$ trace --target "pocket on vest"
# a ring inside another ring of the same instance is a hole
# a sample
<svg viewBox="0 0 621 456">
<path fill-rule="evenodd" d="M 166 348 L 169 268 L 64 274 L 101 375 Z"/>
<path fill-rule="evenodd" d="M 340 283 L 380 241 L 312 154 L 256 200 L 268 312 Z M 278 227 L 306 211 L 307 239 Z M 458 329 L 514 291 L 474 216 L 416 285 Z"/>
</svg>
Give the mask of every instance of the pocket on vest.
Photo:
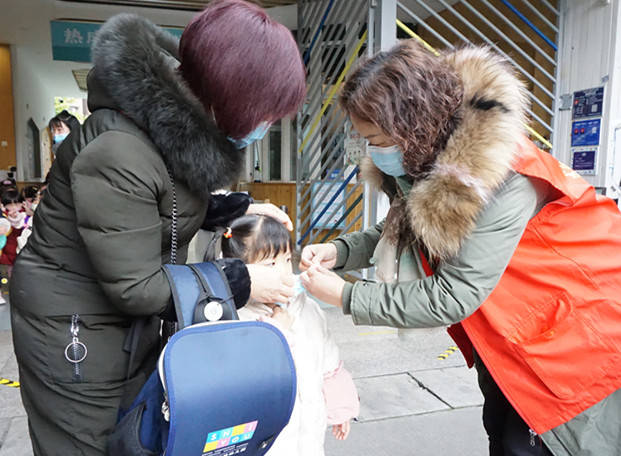
<svg viewBox="0 0 621 456">
<path fill-rule="evenodd" d="M 580 308 L 576 304 L 576 298 L 571 298 L 563 292 L 550 309 L 553 313 L 551 326 L 543 332 L 531 338 L 514 344 L 520 355 L 537 376 L 555 396 L 561 399 L 568 399 L 580 393 L 605 376 L 608 371 L 618 366 L 619 354 L 610 342 L 604 339 L 589 322 L 580 316 Z"/>
</svg>

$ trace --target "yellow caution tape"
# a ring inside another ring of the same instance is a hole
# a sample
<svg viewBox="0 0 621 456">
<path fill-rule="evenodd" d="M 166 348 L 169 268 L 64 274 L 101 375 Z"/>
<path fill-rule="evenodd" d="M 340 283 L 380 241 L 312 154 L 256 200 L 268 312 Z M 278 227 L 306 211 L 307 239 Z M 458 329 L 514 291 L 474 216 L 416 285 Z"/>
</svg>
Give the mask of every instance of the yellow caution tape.
<svg viewBox="0 0 621 456">
<path fill-rule="evenodd" d="M 445 360 L 446 359 L 455 352 L 458 351 L 458 347 L 456 346 L 450 346 L 450 347 L 437 357 L 437 359 L 441 360 Z"/>
<path fill-rule="evenodd" d="M 0 385 L 8 386 L 9 387 L 18 388 L 20 387 L 20 383 L 16 381 L 14 381 L 0 377 Z"/>
<path fill-rule="evenodd" d="M 397 18 L 397 25 L 404 31 L 412 37 L 416 39 L 427 49 L 435 55 L 439 57 L 440 53 L 428 43 Z M 552 144 L 540 134 L 531 127 L 529 125 L 525 125 L 525 127 L 533 137 L 534 137 L 550 149 L 554 148 Z"/>
</svg>

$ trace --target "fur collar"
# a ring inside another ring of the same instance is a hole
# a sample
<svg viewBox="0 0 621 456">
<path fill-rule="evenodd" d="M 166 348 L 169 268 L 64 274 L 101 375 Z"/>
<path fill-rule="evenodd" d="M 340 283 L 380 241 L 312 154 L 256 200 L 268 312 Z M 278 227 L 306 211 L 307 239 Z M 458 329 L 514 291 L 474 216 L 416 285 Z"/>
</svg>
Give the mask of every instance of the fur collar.
<svg viewBox="0 0 621 456">
<path fill-rule="evenodd" d="M 178 40 L 146 19 L 130 14 L 120 14 L 107 21 L 97 33 L 92 47 L 93 75 L 117 108 L 129 117 L 148 135 L 159 150 L 175 179 L 186 183 L 191 190 L 207 200 L 211 191 L 230 186 L 236 180 L 242 167 L 244 151 L 235 149 L 222 133 L 184 82 L 179 72 Z"/>
<path fill-rule="evenodd" d="M 525 89 L 508 63 L 485 47 L 470 47 L 453 52 L 441 57 L 458 72 L 464 85 L 464 100 L 459 113 L 461 120 L 449 139 L 444 149 L 440 151 L 431 171 L 423 178 L 416 181 L 405 201 L 396 198 L 392 206 L 395 210 L 400 204 L 406 207 L 404 223 L 411 232 L 412 237 L 424 245 L 433 259 L 445 260 L 457 254 L 464 240 L 473 231 L 479 214 L 508 176 L 517 152 L 517 145 L 523 136 L 524 113 L 527 101 Z M 363 176 L 379 188 L 386 188 L 386 180 L 391 178 L 381 173 L 368 158 L 362 167 Z"/>
</svg>

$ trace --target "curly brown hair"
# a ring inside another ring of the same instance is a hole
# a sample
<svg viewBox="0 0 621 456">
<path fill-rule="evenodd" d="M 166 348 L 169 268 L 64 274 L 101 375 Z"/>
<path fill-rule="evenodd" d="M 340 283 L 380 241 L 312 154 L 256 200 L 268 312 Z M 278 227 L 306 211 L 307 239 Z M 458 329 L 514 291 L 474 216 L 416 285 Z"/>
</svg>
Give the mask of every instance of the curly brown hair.
<svg viewBox="0 0 621 456">
<path fill-rule="evenodd" d="M 376 125 L 387 135 L 392 138 L 404 153 L 404 166 L 409 175 L 416 178 L 428 171 L 459 121 L 458 110 L 463 100 L 463 84 L 457 72 L 443 61 L 430 53 L 411 39 L 402 41 L 387 52 L 380 52 L 360 64 L 347 80 L 340 95 L 340 104 L 348 114 Z"/>
</svg>

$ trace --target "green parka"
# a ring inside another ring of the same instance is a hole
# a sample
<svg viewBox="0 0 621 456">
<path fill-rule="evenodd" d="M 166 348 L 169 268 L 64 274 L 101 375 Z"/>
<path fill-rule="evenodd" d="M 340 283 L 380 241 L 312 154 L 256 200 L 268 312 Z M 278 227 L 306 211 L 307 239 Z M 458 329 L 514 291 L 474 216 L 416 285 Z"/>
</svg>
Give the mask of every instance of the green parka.
<svg viewBox="0 0 621 456">
<path fill-rule="evenodd" d="M 170 306 L 171 292 L 161 266 L 170 261 L 173 200 L 177 207 L 177 263 L 185 262 L 188 244 L 205 219 L 210 192 L 234 183 L 244 159 L 217 128 L 177 73 L 177 40 L 149 22 L 136 16 L 120 15 L 105 24 L 97 35 L 92 51 L 94 67 L 88 77 L 88 104 L 92 114 L 78 131 L 71 134 L 59 148 L 49 176 L 49 184 L 34 218 L 34 231 L 16 263 L 11 283 L 12 324 L 24 404 L 28 413 L 35 454 L 102 454 L 122 398 L 131 398 L 154 367 L 159 347 L 159 318 Z M 72 315 L 79 315 L 79 339 L 89 349 L 84 361 L 75 366 L 65 359 L 65 348 L 72 340 L 70 329 Z M 147 321 L 129 373 L 128 331 L 135 317 Z M 248 275 L 239 261 L 237 275 Z"/>
<path fill-rule="evenodd" d="M 483 48 L 468 48 L 451 53 L 443 57 L 460 75 L 464 84 L 464 98 L 460 114 L 462 120 L 440 152 L 429 174 L 417 181 L 401 177 L 396 179 L 381 173 L 369 160 L 363 166 L 363 175 L 391 198 L 391 208 L 386 221 L 366 231 L 344 235 L 333 241 L 337 249 L 336 269 L 347 270 L 376 266 L 379 283 L 361 281 L 345 285 L 342 302 L 344 313 L 352 315 L 354 323 L 362 325 L 383 325 L 401 328 L 422 328 L 448 326 L 463 320 L 476 311 L 499 282 L 530 220 L 544 206 L 557 197 L 551 186 L 511 171 L 511 164 L 517 143 L 523 134 L 520 114 L 525 106 L 519 92 L 519 83 L 499 60 Z M 591 455 L 614 456 L 621 454 L 621 389 L 570 420 L 540 436 L 555 456 Z M 433 275 L 427 278 L 418 248 L 431 258 L 437 258 Z M 480 359 L 477 365 L 480 376 L 490 376 Z M 390 239 L 395 227 L 400 227 L 398 239 Z"/>
</svg>

